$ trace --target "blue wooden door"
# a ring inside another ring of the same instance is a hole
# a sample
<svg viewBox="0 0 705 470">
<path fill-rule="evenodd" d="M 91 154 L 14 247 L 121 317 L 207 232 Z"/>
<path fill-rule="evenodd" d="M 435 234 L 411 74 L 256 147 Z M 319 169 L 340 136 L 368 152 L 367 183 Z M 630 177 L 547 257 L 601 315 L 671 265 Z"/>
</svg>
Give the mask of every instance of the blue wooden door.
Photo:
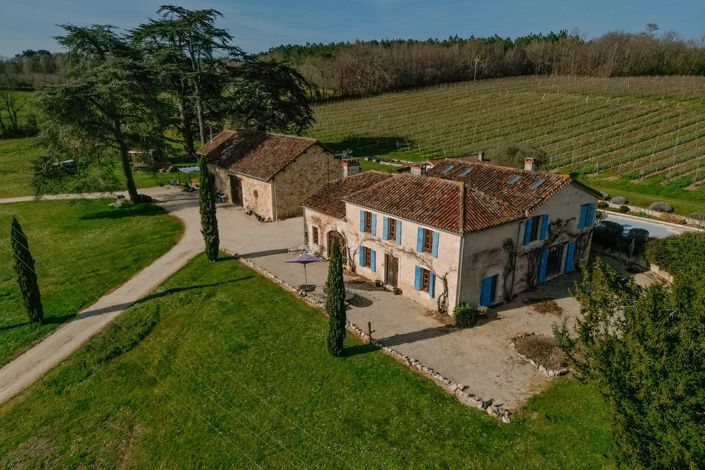
<svg viewBox="0 0 705 470">
<path fill-rule="evenodd" d="M 548 249 L 544 249 L 541 255 L 538 277 L 538 283 L 543 283 L 546 279 L 547 269 L 548 265 L 549 251 Z"/>
</svg>

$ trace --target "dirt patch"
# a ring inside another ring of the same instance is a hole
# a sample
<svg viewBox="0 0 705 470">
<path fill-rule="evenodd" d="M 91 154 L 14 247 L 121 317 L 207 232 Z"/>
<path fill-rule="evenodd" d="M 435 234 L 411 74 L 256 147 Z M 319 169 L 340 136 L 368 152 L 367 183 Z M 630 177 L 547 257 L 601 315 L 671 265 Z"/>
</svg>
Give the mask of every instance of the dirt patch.
<svg viewBox="0 0 705 470">
<path fill-rule="evenodd" d="M 426 310 L 423 315 L 430 317 L 434 319 L 440 323 L 447 326 L 453 326 L 453 318 L 449 315 L 441 313 L 437 311 L 431 310 Z"/>
<path fill-rule="evenodd" d="M 549 336 L 533 335 L 522 336 L 514 339 L 514 344 L 516 349 L 519 353 L 550 370 L 557 370 L 565 368 L 568 365 L 564 355 L 555 345 L 554 337 Z"/>
<path fill-rule="evenodd" d="M 23 442 L 3 457 L 0 461 L 0 467 L 17 469 L 41 467 L 45 468 L 49 468 L 53 467 L 58 458 L 57 448 L 54 442 L 50 439 L 45 437 L 38 436 L 32 437 Z"/>
<path fill-rule="evenodd" d="M 548 298 L 530 298 L 525 302 L 532 306 L 533 310 L 538 313 L 545 314 L 561 315 L 563 312 L 562 306 L 561 308 L 555 300 Z"/>
</svg>

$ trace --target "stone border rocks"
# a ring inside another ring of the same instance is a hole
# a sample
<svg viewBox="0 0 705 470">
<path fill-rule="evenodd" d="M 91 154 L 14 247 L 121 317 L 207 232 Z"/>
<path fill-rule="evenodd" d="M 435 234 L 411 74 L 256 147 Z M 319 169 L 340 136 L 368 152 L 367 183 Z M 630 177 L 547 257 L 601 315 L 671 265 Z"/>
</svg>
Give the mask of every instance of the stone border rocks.
<svg viewBox="0 0 705 470">
<path fill-rule="evenodd" d="M 376 346 L 379 350 L 395 359 L 396 361 L 429 378 L 448 393 L 454 396 L 462 404 L 484 411 L 491 416 L 499 419 L 504 423 L 510 423 L 512 411 L 504 408 L 502 404 L 495 404 L 492 399 L 485 400 L 469 392 L 466 385 L 456 383 L 444 376 L 434 369 L 423 364 L 416 359 L 387 346 L 373 339 L 354 323 L 348 321 L 346 325 L 347 330 L 364 342 Z M 236 253 L 227 252 L 248 267 L 278 284 L 288 291 L 299 294 L 298 290 L 269 271 L 246 258 L 240 258 Z M 322 310 L 324 306 L 312 297 L 298 295 L 302 300 L 313 307 Z"/>
<path fill-rule="evenodd" d="M 516 354 L 536 368 L 545 376 L 550 379 L 551 379 L 567 374 L 571 370 L 568 368 L 563 368 L 556 370 L 550 369 L 538 363 L 532 359 L 519 352 L 516 347 L 515 341 L 521 338 L 532 336 L 536 336 L 536 333 L 521 333 L 510 338 L 509 342 L 512 349 Z"/>
</svg>

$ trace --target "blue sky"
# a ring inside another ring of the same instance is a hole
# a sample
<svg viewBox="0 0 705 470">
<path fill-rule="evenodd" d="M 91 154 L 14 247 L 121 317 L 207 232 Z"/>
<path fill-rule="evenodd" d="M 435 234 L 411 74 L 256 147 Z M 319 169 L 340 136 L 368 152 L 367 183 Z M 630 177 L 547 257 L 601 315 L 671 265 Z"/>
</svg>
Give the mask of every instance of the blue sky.
<svg viewBox="0 0 705 470">
<path fill-rule="evenodd" d="M 705 1 L 699 0 L 471 0 L 464 1 L 374 0 L 325 1 L 321 0 L 288 1 L 244 0 L 183 0 L 177 4 L 190 8 L 216 8 L 226 15 L 220 25 L 229 29 L 239 45 L 249 52 L 257 52 L 282 43 L 324 42 L 379 38 L 418 38 L 498 34 L 513 37 L 530 33 L 578 29 L 588 37 L 594 37 L 610 30 L 641 31 L 648 22 L 656 22 L 662 31 L 676 31 L 684 38 L 700 38 L 705 31 Z M 110 24 L 130 28 L 154 13 L 158 6 L 170 0 L 0 0 L 0 56 L 11 56 L 25 48 L 59 50 L 53 38 L 60 31 L 56 24 Z"/>
</svg>

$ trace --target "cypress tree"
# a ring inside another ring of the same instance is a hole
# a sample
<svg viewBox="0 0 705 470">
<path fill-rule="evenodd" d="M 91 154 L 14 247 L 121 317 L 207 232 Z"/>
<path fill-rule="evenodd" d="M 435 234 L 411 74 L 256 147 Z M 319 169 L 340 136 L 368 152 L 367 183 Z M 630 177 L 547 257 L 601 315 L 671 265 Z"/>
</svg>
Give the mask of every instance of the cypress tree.
<svg viewBox="0 0 705 470">
<path fill-rule="evenodd" d="M 340 248 L 337 240 L 332 239 L 331 243 L 329 261 L 329 269 L 327 281 L 327 294 L 326 307 L 329 318 L 329 329 L 327 345 L 329 351 L 332 355 L 337 357 L 342 355 L 343 351 L 343 344 L 345 336 L 346 317 L 345 294 L 345 288 L 343 276 L 342 260 Z"/>
<path fill-rule="evenodd" d="M 214 261 L 218 258 L 219 246 L 219 239 L 218 226 L 216 214 L 216 196 L 214 176 L 209 171 L 204 157 L 199 158 L 200 178 L 200 185 L 199 196 L 201 223 L 201 232 L 204 239 L 206 256 L 210 261 Z"/>
<path fill-rule="evenodd" d="M 39 324 L 43 323 L 43 309 L 34 264 L 34 260 L 29 250 L 27 238 L 22 229 L 17 219 L 13 217 L 11 229 L 11 245 L 13 250 L 15 262 L 14 267 L 17 274 L 17 279 L 28 315 L 30 321 Z"/>
</svg>

